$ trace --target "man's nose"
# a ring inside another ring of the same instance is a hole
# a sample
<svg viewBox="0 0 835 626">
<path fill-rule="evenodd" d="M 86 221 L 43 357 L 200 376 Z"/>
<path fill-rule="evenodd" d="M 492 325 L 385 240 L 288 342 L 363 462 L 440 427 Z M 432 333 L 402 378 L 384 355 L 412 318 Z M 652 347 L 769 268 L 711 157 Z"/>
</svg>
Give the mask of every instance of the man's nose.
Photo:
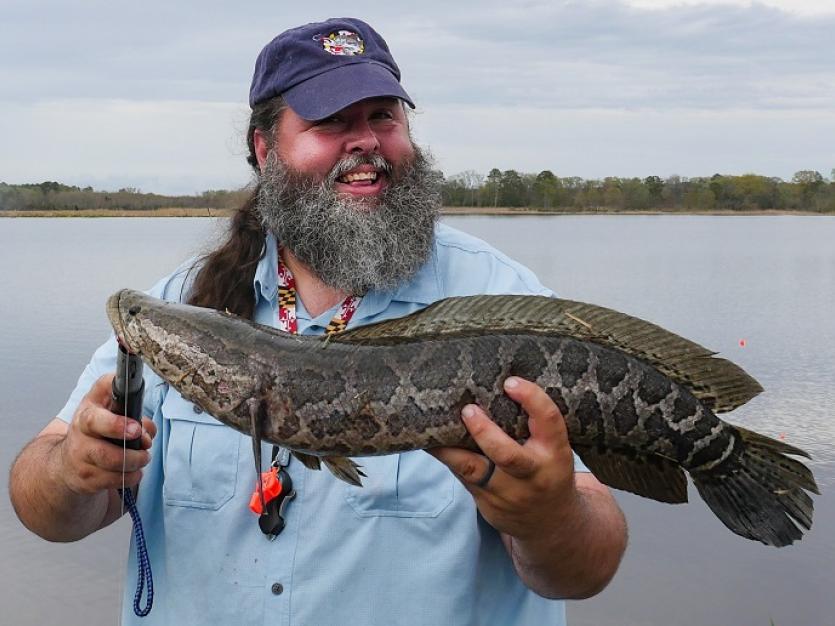
<svg viewBox="0 0 835 626">
<path fill-rule="evenodd" d="M 366 122 L 352 125 L 349 131 L 349 136 L 346 141 L 345 148 L 346 152 L 363 154 L 376 152 L 380 146 L 378 138 L 376 134 L 368 123 Z"/>
</svg>

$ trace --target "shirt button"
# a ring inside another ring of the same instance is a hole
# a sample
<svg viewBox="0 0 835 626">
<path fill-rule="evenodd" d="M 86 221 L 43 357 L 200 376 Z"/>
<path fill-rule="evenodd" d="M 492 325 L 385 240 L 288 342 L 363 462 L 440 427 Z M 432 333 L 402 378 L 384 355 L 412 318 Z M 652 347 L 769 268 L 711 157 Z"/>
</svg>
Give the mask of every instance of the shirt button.
<svg viewBox="0 0 835 626">
<path fill-rule="evenodd" d="M 272 593 L 275 595 L 279 595 L 283 593 L 283 585 L 277 582 L 272 584 L 271 589 Z"/>
<path fill-rule="evenodd" d="M 196 405 L 197 404 L 193 405 L 193 409 L 194 413 L 199 414 L 203 413 L 203 409 Z"/>
</svg>

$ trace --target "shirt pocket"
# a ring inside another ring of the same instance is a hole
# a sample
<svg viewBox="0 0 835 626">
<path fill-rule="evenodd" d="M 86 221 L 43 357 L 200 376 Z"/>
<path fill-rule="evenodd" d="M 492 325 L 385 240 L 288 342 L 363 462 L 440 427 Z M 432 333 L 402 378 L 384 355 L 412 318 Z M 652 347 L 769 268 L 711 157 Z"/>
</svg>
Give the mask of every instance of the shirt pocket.
<svg viewBox="0 0 835 626">
<path fill-rule="evenodd" d="M 223 425 L 211 416 L 184 399 L 170 388 L 160 410 L 168 433 L 164 472 L 163 495 L 166 505 L 215 510 L 220 508 L 234 496 L 236 488 L 239 452 L 241 437 L 236 431 Z"/>
<path fill-rule="evenodd" d="M 346 499 L 357 515 L 364 517 L 386 516 L 395 517 L 437 517 L 452 503 L 455 479 L 449 469 L 434 458 L 421 450 L 399 454 L 376 457 L 366 457 L 355 459 L 367 476 L 362 479 L 363 487 L 346 486 Z"/>
</svg>

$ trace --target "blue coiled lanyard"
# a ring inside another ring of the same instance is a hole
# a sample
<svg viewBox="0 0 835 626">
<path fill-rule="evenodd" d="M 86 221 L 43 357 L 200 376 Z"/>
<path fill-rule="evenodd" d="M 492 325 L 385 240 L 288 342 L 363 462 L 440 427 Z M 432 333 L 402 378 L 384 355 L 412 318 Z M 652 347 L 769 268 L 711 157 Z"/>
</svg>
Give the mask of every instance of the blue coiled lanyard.
<svg viewBox="0 0 835 626">
<path fill-rule="evenodd" d="M 138 566 L 137 585 L 134 596 L 133 607 L 134 613 L 139 617 L 145 617 L 150 613 L 153 603 L 154 594 L 152 572 L 142 524 L 131 488 L 119 489 L 120 495 L 133 523 L 133 535 L 135 543 Z M 141 599 L 147 584 L 147 593 L 145 607 L 140 606 Z"/>
<path fill-rule="evenodd" d="M 153 603 L 153 583 L 152 574 L 143 527 L 132 489 L 124 487 L 124 476 L 126 453 L 127 448 L 141 449 L 140 439 L 128 441 L 124 432 L 121 444 L 123 448 L 122 486 L 118 491 L 124 507 L 122 511 L 127 510 L 132 520 L 133 525 L 132 530 L 136 548 L 138 566 L 137 587 L 134 595 L 133 610 L 138 617 L 144 617 L 150 613 Z M 142 377 L 143 364 L 138 355 L 131 354 L 120 342 L 117 359 L 117 373 L 112 385 L 112 404 L 114 412 L 136 420 L 141 424 L 144 389 L 144 381 Z M 144 591 L 147 591 L 145 606 L 140 606 Z"/>
</svg>

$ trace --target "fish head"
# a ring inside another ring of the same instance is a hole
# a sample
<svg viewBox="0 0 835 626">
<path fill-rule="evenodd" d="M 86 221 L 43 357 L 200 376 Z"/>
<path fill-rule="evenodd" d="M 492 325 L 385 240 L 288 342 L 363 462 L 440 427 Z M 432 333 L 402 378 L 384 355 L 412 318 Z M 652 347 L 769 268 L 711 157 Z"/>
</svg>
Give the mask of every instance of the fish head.
<svg viewBox="0 0 835 626">
<path fill-rule="evenodd" d="M 143 305 L 152 299 L 141 292 L 128 289 L 122 289 L 109 297 L 107 302 L 106 309 L 110 323 L 119 342 L 131 353 L 142 354 L 141 344 L 142 334 L 140 330 L 141 320 L 144 316 Z"/>
<path fill-rule="evenodd" d="M 131 353 L 138 354 L 153 367 L 161 359 L 167 360 L 178 355 L 189 354 L 192 362 L 195 358 L 194 351 L 202 353 L 212 349 L 212 338 L 223 334 L 223 329 L 218 327 L 218 312 L 159 299 L 139 291 L 123 289 L 110 296 L 106 304 L 107 315 L 120 344 Z"/>
<path fill-rule="evenodd" d="M 139 291 L 131 289 L 121 289 L 107 299 L 107 316 L 119 342 L 123 346 L 131 353 L 145 356 L 149 354 L 145 344 L 147 334 L 143 328 L 143 324 L 149 319 L 159 318 L 159 308 L 160 301 Z"/>
<path fill-rule="evenodd" d="M 175 368 L 171 362 L 172 357 L 190 351 L 201 338 L 192 325 L 185 321 L 180 310 L 183 306 L 176 303 L 163 301 L 139 291 L 123 289 L 110 296 L 107 302 L 106 309 L 109 320 L 120 345 L 130 353 L 137 354 L 156 371 L 173 371 L 176 376 L 181 374 L 180 367 L 187 367 L 184 363 Z"/>
<path fill-rule="evenodd" d="M 258 374 L 249 357 L 260 334 L 254 332 L 252 322 L 210 309 L 161 300 L 138 291 L 123 289 L 110 296 L 106 306 L 107 314 L 119 342 L 128 352 L 139 355 L 145 363 L 184 397 L 219 419 L 230 418 L 237 406 L 256 393 L 258 384 Z"/>
</svg>

